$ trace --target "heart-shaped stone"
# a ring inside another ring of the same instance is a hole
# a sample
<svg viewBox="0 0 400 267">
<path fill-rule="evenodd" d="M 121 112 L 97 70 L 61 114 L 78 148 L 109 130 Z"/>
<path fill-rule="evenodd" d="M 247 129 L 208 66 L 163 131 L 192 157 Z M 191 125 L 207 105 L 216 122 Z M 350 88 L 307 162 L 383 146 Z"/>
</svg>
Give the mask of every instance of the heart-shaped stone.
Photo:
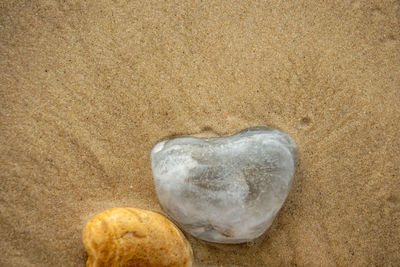
<svg viewBox="0 0 400 267">
<path fill-rule="evenodd" d="M 290 136 L 274 128 L 260 126 L 243 130 L 231 136 L 217 137 L 213 138 L 179 137 L 162 141 L 154 146 L 150 154 L 155 186 L 158 198 L 165 211 L 186 231 L 200 239 L 220 243 L 240 243 L 252 240 L 263 234 L 270 225 L 284 202 L 289 190 L 295 171 L 297 152 L 296 144 Z"/>
</svg>

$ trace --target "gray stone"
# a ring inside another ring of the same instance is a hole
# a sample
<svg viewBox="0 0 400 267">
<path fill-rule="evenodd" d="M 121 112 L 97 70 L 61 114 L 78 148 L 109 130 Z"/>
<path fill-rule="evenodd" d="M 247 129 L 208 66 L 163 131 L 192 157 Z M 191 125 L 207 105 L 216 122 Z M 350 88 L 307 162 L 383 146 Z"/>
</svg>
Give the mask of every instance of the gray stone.
<svg viewBox="0 0 400 267">
<path fill-rule="evenodd" d="M 179 137 L 162 141 L 154 146 L 150 156 L 157 196 L 164 210 L 186 231 L 198 238 L 203 240 L 220 243 L 239 243 L 251 241 L 264 233 L 271 224 L 286 198 L 295 172 L 297 152 L 296 144 L 290 136 L 274 128 L 260 126 L 243 130 L 231 136 L 217 137 L 213 138 Z"/>
</svg>

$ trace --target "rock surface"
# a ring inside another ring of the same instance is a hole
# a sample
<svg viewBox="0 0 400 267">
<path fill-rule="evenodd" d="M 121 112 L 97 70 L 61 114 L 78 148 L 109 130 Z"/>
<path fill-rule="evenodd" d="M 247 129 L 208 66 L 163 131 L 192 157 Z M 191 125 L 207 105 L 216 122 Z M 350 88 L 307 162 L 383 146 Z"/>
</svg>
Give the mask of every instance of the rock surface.
<svg viewBox="0 0 400 267">
<path fill-rule="evenodd" d="M 155 145 L 150 154 L 155 186 L 158 198 L 162 206 L 173 219 L 187 232 L 203 240 L 220 243 L 240 243 L 250 241 L 262 235 L 271 224 L 282 205 L 288 193 L 295 172 L 297 149 L 295 142 L 286 134 L 274 128 L 260 126 L 243 130 L 231 136 L 211 138 L 181 137 L 165 140 Z"/>
<path fill-rule="evenodd" d="M 115 208 L 105 211 L 95 216 L 84 226 L 82 238 L 88 255 L 86 267 L 97 266 L 158 266 L 179 267 L 184 266 L 188 267 L 192 266 L 193 256 L 191 247 L 184 236 L 176 226 L 163 216 L 157 213 L 145 210 L 130 208 Z"/>
</svg>

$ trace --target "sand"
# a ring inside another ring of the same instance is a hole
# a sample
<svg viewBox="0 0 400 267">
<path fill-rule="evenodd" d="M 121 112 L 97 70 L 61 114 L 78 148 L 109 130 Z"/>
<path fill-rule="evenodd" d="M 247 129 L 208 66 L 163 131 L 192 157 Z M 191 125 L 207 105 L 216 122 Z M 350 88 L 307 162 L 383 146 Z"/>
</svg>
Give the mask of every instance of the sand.
<svg viewBox="0 0 400 267">
<path fill-rule="evenodd" d="M 298 144 L 300 159 L 292 188 L 285 204 L 265 237 L 252 244 L 233 246 L 215 246 L 189 237 L 195 254 L 196 266 L 394 266 L 400 263 L 400 2 L 395 0 L 347 1 L 30 1 L 6 1 L 0 3 L 0 249 L 0 266 L 84 266 L 86 257 L 81 238 L 82 228 L 90 217 L 108 208 L 122 206 L 136 207 L 162 212 L 155 194 L 148 153 L 155 143 L 170 136 L 193 134 L 226 135 L 254 125 L 267 125 L 279 128 L 290 134 Z"/>
</svg>

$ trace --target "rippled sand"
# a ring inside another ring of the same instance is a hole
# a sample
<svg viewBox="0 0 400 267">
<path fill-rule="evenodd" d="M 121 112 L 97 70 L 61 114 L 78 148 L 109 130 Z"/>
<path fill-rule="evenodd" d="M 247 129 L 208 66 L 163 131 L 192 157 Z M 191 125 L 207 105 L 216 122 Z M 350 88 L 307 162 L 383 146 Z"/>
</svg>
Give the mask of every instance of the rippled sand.
<svg viewBox="0 0 400 267">
<path fill-rule="evenodd" d="M 348 1 L 260 1 L 78 1 L 2 1 L 0 8 L 0 234 L 0 266 L 84 266 L 86 257 L 81 239 L 81 230 L 90 217 L 105 209 L 118 206 L 128 206 L 160 211 L 153 185 L 148 151 L 162 138 L 183 134 L 224 135 L 255 125 L 268 125 L 282 129 L 293 137 L 299 147 L 299 164 L 288 199 L 265 237 L 252 244 L 229 246 L 207 244 L 190 238 L 197 266 L 388 266 L 400 263 L 400 3 L 396 1 L 355 1 Z"/>
</svg>

